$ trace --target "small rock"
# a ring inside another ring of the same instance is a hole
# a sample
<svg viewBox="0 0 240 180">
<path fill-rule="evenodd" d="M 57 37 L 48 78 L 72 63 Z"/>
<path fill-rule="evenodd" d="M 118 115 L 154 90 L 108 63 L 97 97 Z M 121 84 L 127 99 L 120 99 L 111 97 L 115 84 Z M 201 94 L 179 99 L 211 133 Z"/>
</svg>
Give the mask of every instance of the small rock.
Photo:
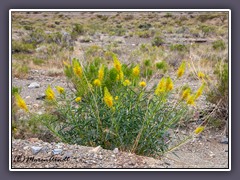
<svg viewBox="0 0 240 180">
<path fill-rule="evenodd" d="M 39 95 L 36 99 L 37 100 L 44 100 L 46 97 L 47 96 L 43 93 Z"/>
<path fill-rule="evenodd" d="M 29 148 L 30 147 L 26 146 L 22 149 L 26 150 L 29 149 Z"/>
<path fill-rule="evenodd" d="M 56 144 L 57 149 L 61 149 L 63 145 L 63 143 L 60 143 Z"/>
<path fill-rule="evenodd" d="M 34 109 L 35 108 L 38 108 L 40 106 L 37 104 L 33 104 Z"/>
<path fill-rule="evenodd" d="M 32 146 L 31 149 L 32 153 L 35 155 L 39 153 L 41 151 L 42 147 L 34 146 Z"/>
<path fill-rule="evenodd" d="M 115 148 L 113 151 L 113 153 L 118 154 L 119 152 L 118 148 Z"/>
<path fill-rule="evenodd" d="M 45 146 L 45 148 L 44 146 L 41 150 L 41 152 L 47 153 L 48 149 L 49 148 Z"/>
<path fill-rule="evenodd" d="M 24 99 L 29 99 L 31 97 L 29 96 L 28 96 Z"/>
<path fill-rule="evenodd" d="M 34 82 L 32 83 L 27 87 L 30 88 L 39 88 L 40 86 L 41 85 L 36 82 Z"/>
<path fill-rule="evenodd" d="M 220 142 L 222 144 L 228 144 L 228 137 L 224 137 Z"/>
<path fill-rule="evenodd" d="M 68 158 L 69 156 L 69 158 L 74 154 L 71 152 L 67 152 L 64 154 L 64 158 Z"/>
<path fill-rule="evenodd" d="M 63 149 L 54 149 L 52 152 L 54 155 L 61 154 L 62 150 Z"/>
<path fill-rule="evenodd" d="M 89 151 L 93 153 L 97 153 L 103 148 L 101 146 L 97 146 L 97 147 L 91 150 Z"/>
<path fill-rule="evenodd" d="M 34 78 L 32 77 L 28 77 L 27 80 L 34 80 Z"/>
<path fill-rule="evenodd" d="M 209 154 L 211 158 L 214 158 L 216 156 L 213 152 L 209 152 L 211 153 Z"/>
</svg>

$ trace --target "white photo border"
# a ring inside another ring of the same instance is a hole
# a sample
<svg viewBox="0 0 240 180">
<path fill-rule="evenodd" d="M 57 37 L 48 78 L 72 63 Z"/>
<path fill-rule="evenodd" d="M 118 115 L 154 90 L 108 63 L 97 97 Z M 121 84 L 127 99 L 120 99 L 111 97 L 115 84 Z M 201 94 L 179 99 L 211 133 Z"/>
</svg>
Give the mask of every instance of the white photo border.
<svg viewBox="0 0 240 180">
<path fill-rule="evenodd" d="M 231 171 L 231 9 L 10 9 L 9 12 L 9 171 Z M 228 33 L 229 37 L 228 38 L 228 52 L 229 74 L 229 123 L 229 142 L 228 147 L 229 145 L 228 156 L 228 168 L 200 168 L 174 169 L 175 168 L 167 169 L 141 169 L 143 168 L 135 169 L 93 169 L 95 168 L 89 169 L 80 169 L 82 168 L 74 169 L 67 168 L 65 169 L 61 168 L 57 169 L 49 169 L 41 168 L 43 169 L 31 168 L 26 168 L 20 169 L 12 168 L 12 138 L 11 134 L 12 118 L 11 110 L 12 106 L 12 96 L 11 92 L 12 86 L 12 51 L 11 53 L 12 47 L 12 12 L 228 12 Z"/>
</svg>

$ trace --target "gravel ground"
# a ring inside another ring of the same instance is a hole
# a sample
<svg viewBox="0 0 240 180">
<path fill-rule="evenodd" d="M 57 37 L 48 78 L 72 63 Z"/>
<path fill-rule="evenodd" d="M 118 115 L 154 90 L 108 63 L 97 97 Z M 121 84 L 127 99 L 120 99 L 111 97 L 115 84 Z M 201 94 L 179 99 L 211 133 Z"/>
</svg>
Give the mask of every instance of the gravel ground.
<svg viewBox="0 0 240 180">
<path fill-rule="evenodd" d="M 12 168 L 165 168 L 166 166 L 163 161 L 141 156 L 137 156 L 126 152 L 119 152 L 116 148 L 114 151 L 106 150 L 102 149 L 100 146 L 95 148 L 91 147 L 87 147 L 76 145 L 69 145 L 61 143 L 47 143 L 37 139 L 32 139 L 28 140 L 13 140 L 12 145 Z M 35 155 L 32 152 L 33 146 L 42 147 L 41 151 Z M 62 153 L 57 155 L 53 155 L 53 149 L 61 149 Z M 17 162 L 20 155 L 23 162 Z M 41 162 L 41 159 L 47 160 Z M 30 156 L 32 158 L 30 161 Z"/>
<path fill-rule="evenodd" d="M 140 156 L 126 152 L 120 152 L 117 148 L 112 151 L 103 149 L 100 146 L 96 147 L 88 147 L 76 145 L 72 145 L 61 143 L 56 143 L 54 142 L 50 143 L 44 142 L 36 138 L 32 138 L 27 140 L 13 139 L 12 144 L 12 169 L 19 168 L 160 168 L 158 169 L 168 168 L 228 168 L 228 145 L 226 144 L 219 143 L 219 136 L 214 135 L 212 136 L 208 134 L 208 137 L 202 136 L 196 138 L 174 151 L 175 154 L 169 152 L 159 159 L 156 159 L 149 157 Z M 37 148 L 41 148 L 41 150 L 37 152 Z M 59 152 L 59 154 L 54 154 L 54 152 Z"/>
</svg>

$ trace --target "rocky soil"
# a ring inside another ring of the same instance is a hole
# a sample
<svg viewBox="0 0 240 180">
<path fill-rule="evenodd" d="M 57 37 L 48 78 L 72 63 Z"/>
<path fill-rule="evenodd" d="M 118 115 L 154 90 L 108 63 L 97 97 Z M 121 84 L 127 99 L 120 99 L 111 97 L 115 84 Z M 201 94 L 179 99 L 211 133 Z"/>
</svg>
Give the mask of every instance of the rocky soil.
<svg viewBox="0 0 240 180">
<path fill-rule="evenodd" d="M 167 168 L 228 168 L 228 145 L 223 143 L 219 143 L 221 136 L 214 134 L 210 135 L 208 131 L 207 135 L 200 136 L 195 138 L 172 153 L 170 152 L 157 159 L 140 156 L 126 152 L 121 152 L 116 147 L 113 151 L 102 149 L 100 146 L 96 147 L 88 147 L 76 145 L 72 145 L 61 143 L 47 143 L 35 138 L 32 138 L 27 140 L 13 139 L 12 142 L 12 168 L 86 168 L 160 168 L 158 169 Z"/>
</svg>

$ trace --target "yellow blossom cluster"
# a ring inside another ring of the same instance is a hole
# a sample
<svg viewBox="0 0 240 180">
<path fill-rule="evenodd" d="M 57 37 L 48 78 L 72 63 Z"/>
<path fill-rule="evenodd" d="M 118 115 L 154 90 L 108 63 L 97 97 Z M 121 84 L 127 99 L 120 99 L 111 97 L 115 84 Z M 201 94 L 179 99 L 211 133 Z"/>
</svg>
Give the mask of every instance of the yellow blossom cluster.
<svg viewBox="0 0 240 180">
<path fill-rule="evenodd" d="M 20 95 L 16 93 L 15 96 L 16 103 L 18 107 L 26 111 L 27 113 L 29 111 L 27 106 L 25 102 Z"/>
<path fill-rule="evenodd" d="M 51 101 L 55 99 L 55 94 L 51 87 L 49 85 L 45 92 L 46 96 L 46 99 Z"/>
<path fill-rule="evenodd" d="M 103 98 L 105 103 L 106 103 L 107 106 L 111 108 L 113 105 L 113 98 L 109 91 L 108 91 L 107 87 L 104 87 L 104 98 Z"/>
</svg>

